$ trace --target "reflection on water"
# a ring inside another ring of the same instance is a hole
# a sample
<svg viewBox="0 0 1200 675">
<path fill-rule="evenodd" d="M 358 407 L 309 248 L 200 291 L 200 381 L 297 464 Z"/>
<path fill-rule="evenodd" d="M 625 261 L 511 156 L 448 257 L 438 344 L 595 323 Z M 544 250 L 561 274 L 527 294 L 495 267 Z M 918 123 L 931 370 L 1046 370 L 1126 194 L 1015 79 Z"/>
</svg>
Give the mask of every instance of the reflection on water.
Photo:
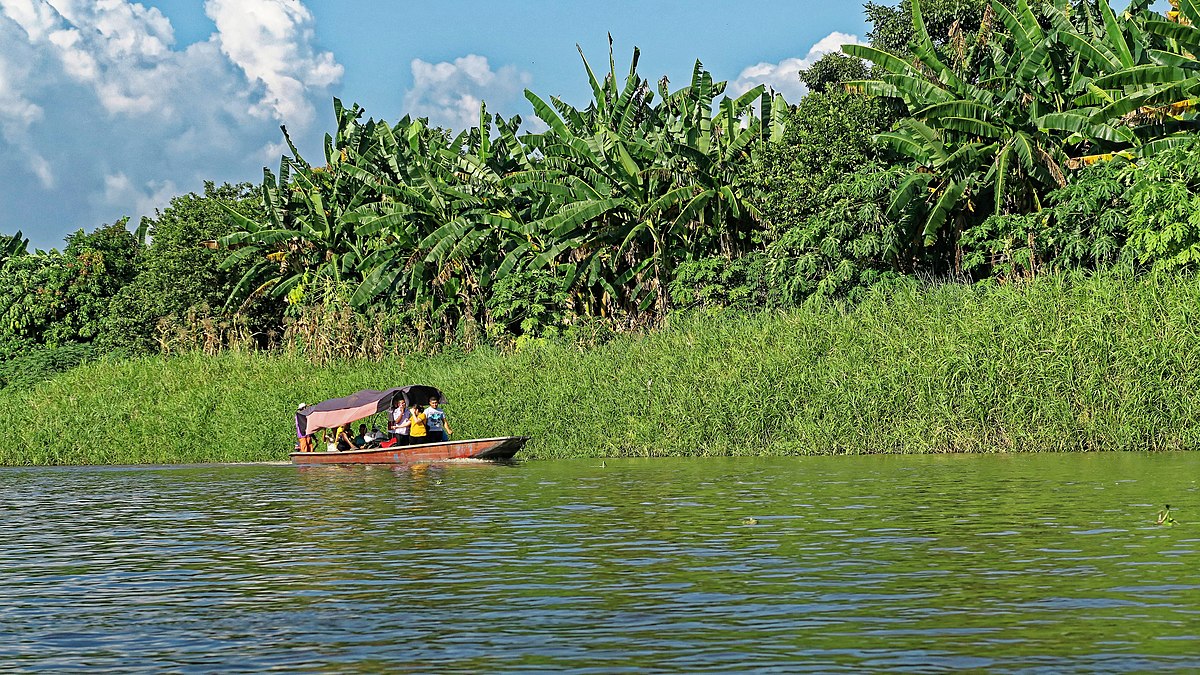
<svg viewBox="0 0 1200 675">
<path fill-rule="evenodd" d="M 655 460 L 542 462 L 504 466 L 459 464 L 382 467 L 217 466 L 152 468 L 0 469 L 0 496 L 6 529 L 0 537 L 0 669 L 246 670 L 274 667 L 316 670 L 582 671 L 910 670 L 1097 671 L 1200 669 L 1200 471 L 1200 455 L 1107 455 L 799 458 L 764 460 Z M 1152 523 L 1165 501 L 1181 524 L 1159 528 Z"/>
</svg>

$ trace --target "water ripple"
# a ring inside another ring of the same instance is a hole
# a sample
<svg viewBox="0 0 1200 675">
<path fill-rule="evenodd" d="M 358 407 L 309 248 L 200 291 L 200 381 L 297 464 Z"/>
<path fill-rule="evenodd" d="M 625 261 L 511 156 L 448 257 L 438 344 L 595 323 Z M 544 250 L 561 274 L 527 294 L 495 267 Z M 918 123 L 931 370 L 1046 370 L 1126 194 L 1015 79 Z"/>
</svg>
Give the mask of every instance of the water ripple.
<svg viewBox="0 0 1200 675">
<path fill-rule="evenodd" d="M 1169 499 L 1181 515 L 1200 511 L 1192 479 L 1200 465 L 1195 455 L 816 458 L 773 460 L 687 460 L 530 463 L 511 466 L 330 467 L 250 466 L 0 469 L 0 505 L 7 517 L 0 545 L 0 670 L 237 671 L 411 671 L 522 672 L 548 670 L 579 673 L 745 671 L 823 672 L 996 670 L 1014 672 L 1200 670 L 1194 639 L 1200 605 L 1195 528 L 1153 526 L 1154 505 Z"/>
</svg>

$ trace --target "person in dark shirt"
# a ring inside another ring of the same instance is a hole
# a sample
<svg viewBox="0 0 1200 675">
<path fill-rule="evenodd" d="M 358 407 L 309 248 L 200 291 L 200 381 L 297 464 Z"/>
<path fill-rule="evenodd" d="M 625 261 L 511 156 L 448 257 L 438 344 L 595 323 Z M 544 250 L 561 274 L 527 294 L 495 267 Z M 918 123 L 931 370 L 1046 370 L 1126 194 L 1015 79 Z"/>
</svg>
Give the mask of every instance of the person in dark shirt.
<svg viewBox="0 0 1200 675">
<path fill-rule="evenodd" d="M 349 435 L 349 426 L 343 426 L 338 428 L 337 437 L 337 450 L 342 452 L 359 449 L 359 447 Z"/>
</svg>

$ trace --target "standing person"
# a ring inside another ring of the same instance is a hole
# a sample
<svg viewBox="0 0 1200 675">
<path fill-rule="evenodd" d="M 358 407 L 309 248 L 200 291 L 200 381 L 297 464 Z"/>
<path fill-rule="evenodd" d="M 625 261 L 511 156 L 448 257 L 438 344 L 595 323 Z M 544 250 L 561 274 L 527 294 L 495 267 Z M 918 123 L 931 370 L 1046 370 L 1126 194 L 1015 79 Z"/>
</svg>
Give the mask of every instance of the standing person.
<svg viewBox="0 0 1200 675">
<path fill-rule="evenodd" d="M 429 399 L 429 406 L 425 409 L 424 414 L 427 419 L 427 442 L 445 442 L 452 433 L 446 414 L 439 406 L 440 402 L 438 398 L 434 397 Z"/>
<path fill-rule="evenodd" d="M 308 404 L 302 403 L 298 405 L 295 419 L 298 438 L 298 448 L 299 452 L 313 452 L 313 436 L 309 434 L 304 434 L 302 430 L 300 411 L 307 407 Z"/>
<path fill-rule="evenodd" d="M 405 446 L 410 444 L 410 412 L 407 407 L 407 403 L 405 399 L 397 397 L 393 404 L 393 408 L 389 417 L 388 431 L 396 441 L 396 446 Z"/>
<path fill-rule="evenodd" d="M 427 438 L 426 415 L 421 411 L 419 407 L 415 407 L 410 410 L 409 419 L 410 424 L 409 428 L 410 444 L 415 445 L 429 442 Z"/>
</svg>

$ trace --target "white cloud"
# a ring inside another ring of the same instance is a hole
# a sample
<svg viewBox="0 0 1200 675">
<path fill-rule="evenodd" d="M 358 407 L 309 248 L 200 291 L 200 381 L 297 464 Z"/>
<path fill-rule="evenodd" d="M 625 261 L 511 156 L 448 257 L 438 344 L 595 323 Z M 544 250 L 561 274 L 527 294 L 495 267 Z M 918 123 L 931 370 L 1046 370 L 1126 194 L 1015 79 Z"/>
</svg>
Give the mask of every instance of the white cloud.
<svg viewBox="0 0 1200 675">
<path fill-rule="evenodd" d="M 0 44 L 6 45 L 6 49 L 0 50 L 0 141 L 11 148 L 16 162 L 35 175 L 42 187 L 48 188 L 54 185 L 54 175 L 47 161 L 34 147 L 29 136 L 29 130 L 44 118 L 44 108 L 30 100 L 27 84 L 33 76 L 36 55 L 23 40 L 17 25 L 7 24 L 0 20 Z"/>
<path fill-rule="evenodd" d="M 317 52 L 314 47 L 313 16 L 299 0 L 206 0 L 205 13 L 216 23 L 222 52 L 244 71 L 249 80 L 263 83 L 266 92 L 261 102 L 251 110 L 257 115 L 268 111 L 297 125 L 308 125 L 313 119 L 313 110 L 305 95 L 312 88 L 323 89 L 341 80 L 344 71 L 330 52 Z"/>
<path fill-rule="evenodd" d="M 451 62 L 431 63 L 418 59 L 412 60 L 413 87 L 405 94 L 404 107 L 413 117 L 428 117 L 433 124 L 461 130 L 478 124 L 480 101 L 488 101 L 493 111 L 503 109 L 531 84 L 533 76 L 512 66 L 505 66 L 494 72 L 486 57 L 470 54 Z"/>
<path fill-rule="evenodd" d="M 104 189 L 102 202 L 112 204 L 133 204 L 133 212 L 143 214 L 152 214 L 155 208 L 159 208 L 173 197 L 179 194 L 178 186 L 171 180 L 150 180 L 138 185 L 123 172 L 104 176 Z"/>
<path fill-rule="evenodd" d="M 820 40 L 810 48 L 806 56 L 789 58 L 776 63 L 763 62 L 746 68 L 741 72 L 736 80 L 730 83 L 728 88 L 731 95 L 739 95 L 763 83 L 782 95 L 790 102 L 796 102 L 809 91 L 799 78 L 799 71 L 808 68 L 823 56 L 830 53 L 840 51 L 843 44 L 867 44 L 854 35 L 834 31 Z"/>
<path fill-rule="evenodd" d="M 57 12 L 48 4 L 39 0 L 0 0 L 0 12 L 7 16 L 23 30 L 34 41 L 43 39 L 46 35 L 57 23 Z"/>
<path fill-rule="evenodd" d="M 208 39 L 177 48 L 172 24 L 160 11 L 129 0 L 0 0 L 0 162 L 19 168 L 0 184 L 0 202 L 17 206 L 0 213 L 0 234 L 22 229 L 41 245 L 58 245 L 62 234 L 80 227 L 90 229 L 123 216 L 151 215 L 178 192 L 201 189 L 203 180 L 258 180 L 262 165 L 278 162 L 279 124 L 286 123 L 304 149 L 307 132 L 315 126 L 317 105 L 325 109 L 343 70 L 331 53 L 317 49 L 311 12 L 298 0 L 206 0 L 205 9 L 216 29 Z"/>
</svg>

